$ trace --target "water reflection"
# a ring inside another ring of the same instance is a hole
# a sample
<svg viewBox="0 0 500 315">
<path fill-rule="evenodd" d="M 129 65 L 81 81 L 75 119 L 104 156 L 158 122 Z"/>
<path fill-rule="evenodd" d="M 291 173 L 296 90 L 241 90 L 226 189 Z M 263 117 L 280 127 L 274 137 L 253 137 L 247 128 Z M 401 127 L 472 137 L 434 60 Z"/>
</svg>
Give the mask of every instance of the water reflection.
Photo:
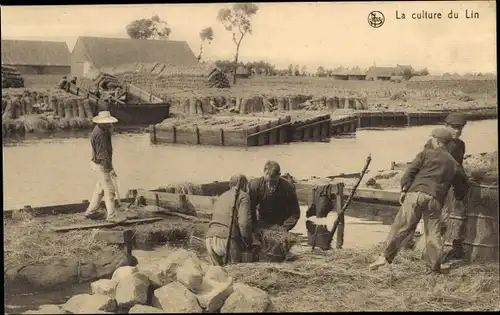
<svg viewBox="0 0 500 315">
<path fill-rule="evenodd" d="M 414 157 L 424 144 L 434 126 L 424 126 L 404 129 L 383 131 L 364 130 L 358 131 L 355 137 L 350 137 L 335 139 L 328 143 L 296 143 L 285 145 L 243 148 L 186 146 L 182 145 L 150 145 L 148 134 L 116 134 L 113 140 L 114 160 L 122 196 L 129 188 L 143 188 L 148 189 L 171 183 L 187 181 L 201 183 L 216 180 L 227 180 L 233 173 L 244 173 L 251 176 L 260 176 L 265 161 L 269 159 L 277 160 L 281 164 L 282 172 L 288 172 L 299 178 L 307 178 L 311 176 L 325 176 L 334 174 L 360 171 L 368 154 L 372 154 L 371 170 L 388 169 L 391 161 L 406 161 Z M 71 202 L 90 198 L 95 182 L 90 166 L 91 151 L 87 134 L 77 138 L 66 138 L 32 139 L 4 144 L 4 208 L 17 208 L 29 204 L 33 206 Z M 468 153 L 475 153 L 497 150 L 498 135 L 496 119 L 477 122 L 470 122 L 464 130 L 463 138 L 466 143 Z"/>
</svg>

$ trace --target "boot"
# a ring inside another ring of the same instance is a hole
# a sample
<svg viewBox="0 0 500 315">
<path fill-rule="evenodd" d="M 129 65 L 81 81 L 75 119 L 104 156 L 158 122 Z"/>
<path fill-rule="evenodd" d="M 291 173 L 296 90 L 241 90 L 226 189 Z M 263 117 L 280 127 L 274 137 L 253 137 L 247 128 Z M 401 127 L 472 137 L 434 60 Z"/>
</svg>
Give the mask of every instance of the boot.
<svg viewBox="0 0 500 315">
<path fill-rule="evenodd" d="M 369 265 L 369 270 L 375 271 L 376 270 L 385 265 L 387 265 L 389 264 L 386 259 L 386 258 L 382 256 L 378 256 L 380 257 L 373 263 Z"/>
</svg>

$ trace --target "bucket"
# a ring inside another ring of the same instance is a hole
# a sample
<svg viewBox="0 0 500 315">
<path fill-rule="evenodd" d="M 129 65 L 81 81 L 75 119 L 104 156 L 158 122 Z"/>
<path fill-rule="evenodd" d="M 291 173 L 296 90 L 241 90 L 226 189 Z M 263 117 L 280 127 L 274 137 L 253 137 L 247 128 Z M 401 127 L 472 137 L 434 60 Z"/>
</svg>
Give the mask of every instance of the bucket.
<svg viewBox="0 0 500 315">
<path fill-rule="evenodd" d="M 326 225 L 318 225 L 308 220 L 306 222 L 306 226 L 308 237 L 308 245 L 313 246 L 314 243 L 316 245 L 314 246 L 323 250 L 327 250 L 331 249 L 331 244 L 333 238 L 331 232 L 327 229 Z M 314 242 L 314 236 L 316 233 L 316 239 Z"/>
<path fill-rule="evenodd" d="M 461 257 L 457 257 L 451 256 L 450 258 L 462 258 L 468 261 L 498 261 L 499 257 L 498 247 L 499 233 L 498 225 L 499 220 L 498 197 L 498 186 L 490 186 L 475 184 L 471 184 L 469 192 L 462 202 L 455 199 L 453 191 L 451 189 L 446 201 L 445 208 L 449 207 L 449 214 L 445 220 L 446 227 L 446 231 L 444 235 L 444 253 L 451 252 L 458 240 L 462 240 L 462 247 L 463 251 Z M 424 255 L 425 251 L 425 235 L 422 235 L 417 242 L 416 250 Z"/>
<path fill-rule="evenodd" d="M 240 254 L 241 259 L 241 263 L 251 263 L 255 261 L 254 252 L 252 251 L 242 251 Z"/>
</svg>

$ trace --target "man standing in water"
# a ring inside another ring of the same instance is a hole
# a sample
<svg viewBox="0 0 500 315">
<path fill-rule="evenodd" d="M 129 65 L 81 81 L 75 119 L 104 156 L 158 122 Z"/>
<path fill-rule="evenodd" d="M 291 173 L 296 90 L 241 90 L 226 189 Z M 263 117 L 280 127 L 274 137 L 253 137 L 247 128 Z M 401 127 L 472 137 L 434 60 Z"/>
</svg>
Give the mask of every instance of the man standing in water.
<svg viewBox="0 0 500 315">
<path fill-rule="evenodd" d="M 274 225 L 280 226 L 289 231 L 295 226 L 300 216 L 300 209 L 295 189 L 293 185 L 281 177 L 280 166 L 277 162 L 271 161 L 267 161 L 264 167 L 264 176 L 259 178 L 253 179 L 249 184 L 249 192 L 251 204 L 252 216 L 252 220 L 255 228 L 262 229 L 268 228 Z"/>
<path fill-rule="evenodd" d="M 92 122 L 97 123 L 90 136 L 90 140 L 92 149 L 92 167 L 97 177 L 97 183 L 90 203 L 85 213 L 85 217 L 91 219 L 95 219 L 103 196 L 107 213 L 106 220 L 115 223 L 120 223 L 126 221 L 126 218 L 120 218 L 115 208 L 115 188 L 112 177 L 117 176 L 113 168 L 112 161 L 112 149 L 111 136 L 112 124 L 117 122 L 116 118 L 111 116 L 110 111 L 100 111 L 98 116 L 94 117 Z"/>
<path fill-rule="evenodd" d="M 401 199 L 402 205 L 395 219 L 385 244 L 384 252 L 377 260 L 369 266 L 372 271 L 386 264 L 391 264 L 404 242 L 415 230 L 419 221 L 423 215 L 426 241 L 426 258 L 432 272 L 440 272 L 441 268 L 443 241 L 441 226 L 442 222 L 441 211 L 447 194 L 451 186 L 453 185 L 457 199 L 462 199 L 466 192 L 466 179 L 458 164 L 448 151 L 448 147 L 453 140 L 453 135 L 446 127 L 432 131 L 432 139 L 433 149 L 425 149 L 419 153 L 405 172 L 401 180 L 401 188 L 402 192 Z"/>
<path fill-rule="evenodd" d="M 229 182 L 230 190 L 223 193 L 217 200 L 214 206 L 212 217 L 206 236 L 205 243 L 210 260 L 212 264 L 221 266 L 227 263 L 237 263 L 241 262 L 241 253 L 249 248 L 252 243 L 252 233 L 250 205 L 250 199 L 247 191 L 248 181 L 244 175 L 235 175 L 231 177 Z M 231 236 L 231 242 L 229 246 L 229 261 L 225 262 L 230 227 L 233 220 Z M 233 214 L 233 204 L 236 208 Z M 235 195 L 239 187 L 238 196 Z M 235 215 L 234 220 L 231 218 Z"/>
</svg>

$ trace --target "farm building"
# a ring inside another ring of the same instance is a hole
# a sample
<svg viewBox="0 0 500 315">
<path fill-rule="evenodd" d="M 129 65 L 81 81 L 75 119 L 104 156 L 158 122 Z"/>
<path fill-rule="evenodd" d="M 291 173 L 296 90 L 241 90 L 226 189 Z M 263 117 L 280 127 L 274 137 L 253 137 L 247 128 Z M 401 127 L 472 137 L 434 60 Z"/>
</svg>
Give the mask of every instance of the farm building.
<svg viewBox="0 0 500 315">
<path fill-rule="evenodd" d="M 332 70 L 331 75 L 335 80 L 348 80 L 349 72 L 345 67 L 341 66 L 338 67 Z"/>
<path fill-rule="evenodd" d="M 245 67 L 241 66 L 239 66 L 236 70 L 236 77 L 239 78 L 249 78 L 251 74 Z"/>
<path fill-rule="evenodd" d="M 64 42 L 42 41 L 20 40 L 2 40 L 1 54 L 2 64 L 15 67 L 21 74 L 32 75 L 69 74 L 71 70 L 70 53 L 66 43 Z"/>
<path fill-rule="evenodd" d="M 409 76 L 407 77 L 415 76 L 417 73 L 412 67 L 411 65 L 399 65 L 398 63 L 397 68 L 399 68 L 401 70 L 404 76 Z"/>
<path fill-rule="evenodd" d="M 396 76 L 402 76 L 403 72 L 400 68 L 396 67 L 370 67 L 367 72 L 366 75 L 366 79 L 376 81 L 376 80 L 387 81 L 391 79 L 391 77 Z"/>
<path fill-rule="evenodd" d="M 157 40 L 149 40 L 95 37 L 79 37 L 71 54 L 71 73 L 79 77 L 84 77 L 97 70 L 113 68 L 118 66 L 139 63 L 145 64 L 158 63 L 173 65 L 180 67 L 190 67 L 199 65 L 198 60 L 186 41 Z"/>
<path fill-rule="evenodd" d="M 350 80 L 365 80 L 366 78 L 366 74 L 358 67 L 354 67 L 349 71 L 348 78 Z"/>
</svg>

